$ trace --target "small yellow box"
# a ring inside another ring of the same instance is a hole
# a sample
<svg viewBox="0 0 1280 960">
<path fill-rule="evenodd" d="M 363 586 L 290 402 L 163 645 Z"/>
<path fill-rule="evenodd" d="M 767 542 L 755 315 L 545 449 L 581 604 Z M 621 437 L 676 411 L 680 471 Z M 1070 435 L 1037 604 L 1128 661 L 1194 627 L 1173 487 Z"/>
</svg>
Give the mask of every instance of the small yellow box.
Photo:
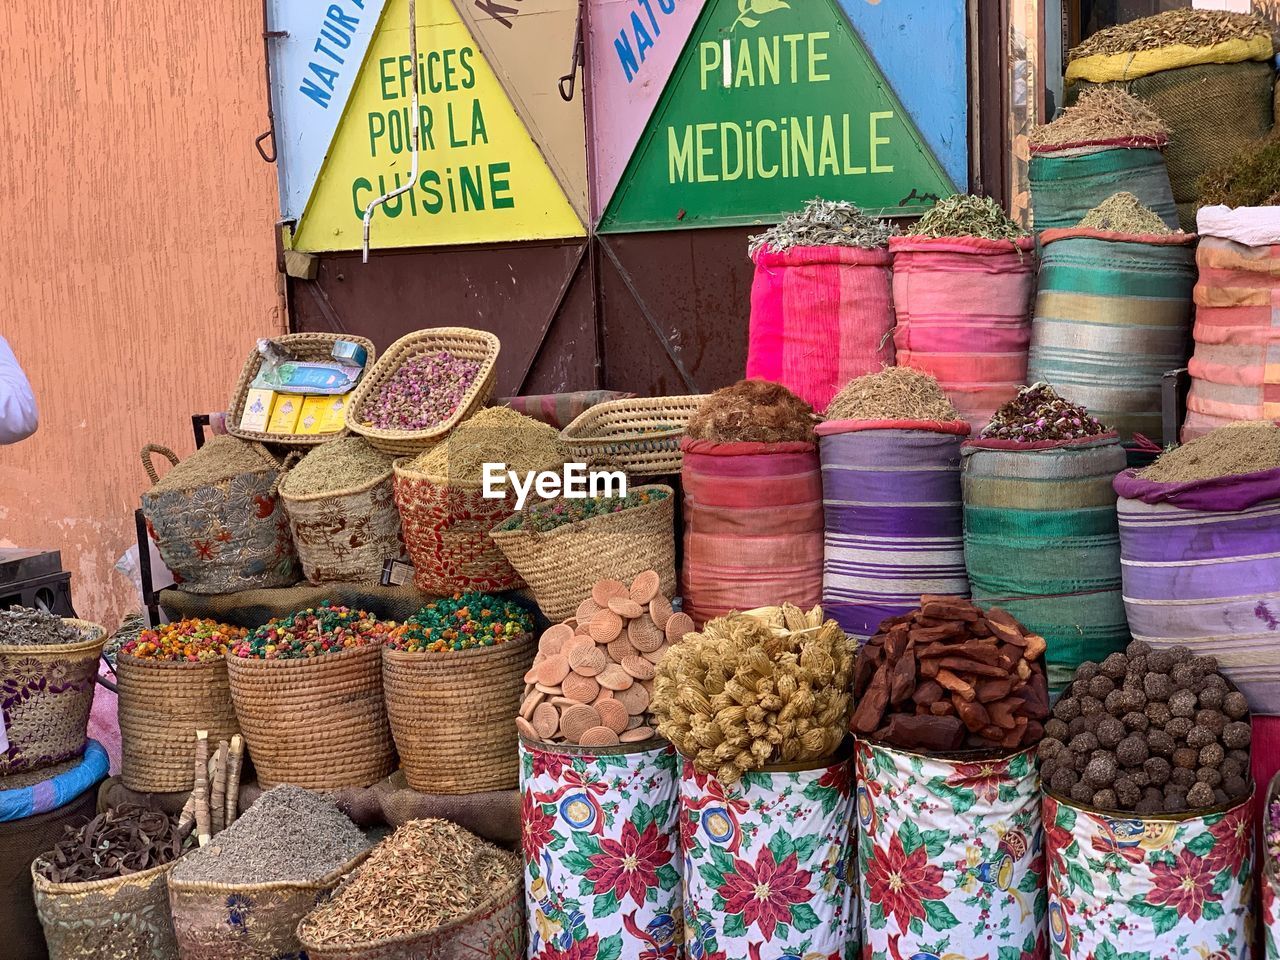
<svg viewBox="0 0 1280 960">
<path fill-rule="evenodd" d="M 247 393 L 239 428 L 246 431 L 259 432 L 266 432 L 276 396 L 273 390 L 260 388 L 251 388 Z"/>
<path fill-rule="evenodd" d="M 297 432 L 303 398 L 296 395 L 278 394 L 272 409 L 269 425 L 268 432 L 282 434 L 293 434 Z"/>
<path fill-rule="evenodd" d="M 305 397 L 302 404 L 300 420 L 297 429 L 298 434 L 325 434 L 341 431 L 344 427 L 345 396 L 310 395 Z"/>
<path fill-rule="evenodd" d="M 349 394 L 324 396 L 319 398 L 325 402 L 321 431 L 322 433 L 337 432 L 345 429 L 345 414 Z"/>
</svg>

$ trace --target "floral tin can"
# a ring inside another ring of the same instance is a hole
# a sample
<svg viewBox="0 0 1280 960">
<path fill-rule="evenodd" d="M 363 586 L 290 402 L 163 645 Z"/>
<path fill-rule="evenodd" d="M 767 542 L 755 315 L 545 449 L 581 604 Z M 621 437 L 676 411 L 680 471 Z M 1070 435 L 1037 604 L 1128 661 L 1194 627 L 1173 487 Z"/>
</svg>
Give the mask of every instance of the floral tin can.
<svg viewBox="0 0 1280 960">
<path fill-rule="evenodd" d="M 1086 809 L 1046 793 L 1043 805 L 1049 901 L 1049 929 L 1053 960 L 1248 960 L 1252 955 L 1252 797 L 1226 810 L 1197 816 L 1163 817 L 1116 816 Z"/>
<path fill-rule="evenodd" d="M 668 742 L 655 739 L 641 744 L 590 748 L 521 740 L 522 842 L 530 960 L 681 960 L 681 879 L 677 846 L 678 786 L 676 753 Z"/>
<path fill-rule="evenodd" d="M 996 759 L 938 759 L 859 741 L 856 748 L 858 863 L 862 903 L 864 956 L 873 960 L 982 960 L 1046 960 L 1047 942 L 1039 778 L 1032 750 Z"/>
<path fill-rule="evenodd" d="M 834 761 L 780 766 L 749 773 L 732 786 L 722 785 L 713 775 L 697 773 L 686 759 L 680 784 L 680 837 L 685 879 L 685 953 L 691 960 L 853 960 L 858 954 L 858 930 L 853 872 L 853 809 L 851 756 L 845 755 Z"/>
<path fill-rule="evenodd" d="M 1280 799 L 1280 772 L 1272 776 L 1261 814 L 1260 829 L 1263 835 L 1258 839 L 1264 862 L 1260 871 L 1262 927 L 1262 937 L 1265 947 L 1264 960 L 1280 960 L 1280 897 L 1276 888 L 1280 881 L 1280 864 L 1271 852 L 1270 830 L 1272 821 L 1270 812 L 1273 804 Z"/>
</svg>

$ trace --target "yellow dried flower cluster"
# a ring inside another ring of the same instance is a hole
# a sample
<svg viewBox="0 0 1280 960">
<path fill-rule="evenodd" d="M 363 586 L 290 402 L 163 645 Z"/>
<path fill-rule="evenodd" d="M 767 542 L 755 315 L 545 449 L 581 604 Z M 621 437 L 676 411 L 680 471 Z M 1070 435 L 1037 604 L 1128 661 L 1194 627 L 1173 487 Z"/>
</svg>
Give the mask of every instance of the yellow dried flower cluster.
<svg viewBox="0 0 1280 960">
<path fill-rule="evenodd" d="M 713 773 L 725 786 L 737 782 L 743 774 L 773 763 L 814 760 L 833 755 L 846 735 L 849 723 L 854 645 L 834 621 L 809 626 L 810 617 L 793 607 L 784 609 L 779 626 L 776 618 L 734 614 L 708 622 L 700 633 L 690 633 L 668 650 L 657 667 L 652 708 L 659 730 L 701 773 Z"/>
</svg>

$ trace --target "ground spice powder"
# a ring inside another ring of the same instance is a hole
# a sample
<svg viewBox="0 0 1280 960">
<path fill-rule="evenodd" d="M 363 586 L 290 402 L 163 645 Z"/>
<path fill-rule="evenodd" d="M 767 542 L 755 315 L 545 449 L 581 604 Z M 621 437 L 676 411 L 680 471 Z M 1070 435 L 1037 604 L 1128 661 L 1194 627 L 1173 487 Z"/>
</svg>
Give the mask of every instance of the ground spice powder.
<svg viewBox="0 0 1280 960">
<path fill-rule="evenodd" d="M 1140 478 L 1157 482 L 1193 482 L 1280 468 L 1280 428 L 1268 421 L 1250 421 L 1221 427 L 1166 452 L 1149 466 L 1138 472 Z"/>
<path fill-rule="evenodd" d="M 826 412 L 826 420 L 909 420 L 950 422 L 959 419 L 959 415 L 935 378 L 928 374 L 907 367 L 889 367 L 879 372 L 856 378 L 846 385 L 833 399 Z"/>
</svg>

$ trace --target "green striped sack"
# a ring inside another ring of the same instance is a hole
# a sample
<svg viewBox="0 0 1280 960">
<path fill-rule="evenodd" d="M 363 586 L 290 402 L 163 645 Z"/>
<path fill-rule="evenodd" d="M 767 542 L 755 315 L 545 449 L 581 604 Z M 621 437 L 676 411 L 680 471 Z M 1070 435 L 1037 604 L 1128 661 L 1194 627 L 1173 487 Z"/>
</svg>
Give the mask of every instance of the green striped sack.
<svg viewBox="0 0 1280 960">
<path fill-rule="evenodd" d="M 1033 226 L 1037 230 L 1073 227 L 1094 207 L 1118 191 L 1130 191 L 1146 206 L 1156 212 L 1171 229 L 1178 229 L 1178 215 L 1163 154 L 1155 146 L 1135 147 L 1086 144 L 1073 146 L 1033 148 L 1029 168 Z"/>
<path fill-rule="evenodd" d="M 962 450 L 966 566 L 974 600 L 985 607 L 999 605 L 1048 642 L 1046 658 L 1050 688 L 1057 693 L 1069 682 L 1076 667 L 1085 660 L 1099 661 L 1125 646 L 1129 638 L 1121 589 L 1120 546 L 1113 479 L 1125 466 L 1125 453 L 1115 434 L 1062 443 L 1018 444 L 1011 441 L 969 440 Z"/>
<path fill-rule="evenodd" d="M 1029 382 L 1047 382 L 1117 431 L 1122 441 L 1130 441 L 1136 432 L 1161 441 L 1161 379 L 1165 372 L 1184 367 L 1189 353 L 1193 312 L 1192 292 L 1196 282 L 1195 234 L 1139 235 L 1079 228 L 1047 231 L 1041 236 L 1042 258 L 1037 287 L 1028 370 Z M 1177 437 L 1163 437 L 1165 443 L 1175 442 Z"/>
</svg>

